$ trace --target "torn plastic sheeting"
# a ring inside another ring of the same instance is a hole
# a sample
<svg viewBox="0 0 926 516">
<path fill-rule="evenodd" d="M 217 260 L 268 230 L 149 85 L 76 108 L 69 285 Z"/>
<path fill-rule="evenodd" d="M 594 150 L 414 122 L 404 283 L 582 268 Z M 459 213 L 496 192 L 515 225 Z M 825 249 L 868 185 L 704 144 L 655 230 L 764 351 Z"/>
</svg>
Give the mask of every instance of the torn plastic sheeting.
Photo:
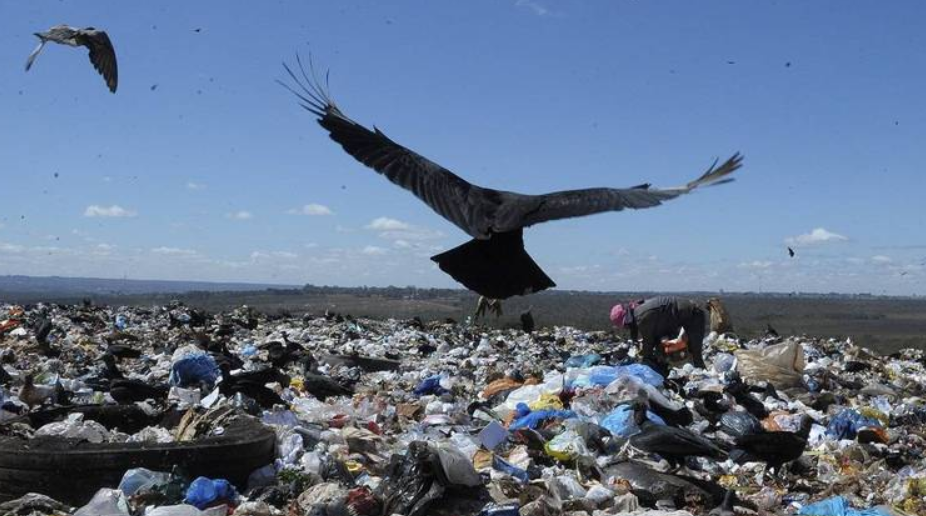
<svg viewBox="0 0 926 516">
<path fill-rule="evenodd" d="M 805 365 L 803 347 L 797 341 L 789 341 L 780 344 L 772 345 L 760 349 L 740 350 L 735 352 L 736 362 L 736 370 L 741 374 L 743 378 L 751 382 L 770 382 L 779 388 L 787 388 L 800 386 L 802 382 L 802 373 Z"/>
<path fill-rule="evenodd" d="M 861 510 L 852 508 L 844 497 L 839 496 L 828 499 L 805 506 L 797 513 L 801 516 L 895 516 L 885 508 L 877 507 Z"/>
<path fill-rule="evenodd" d="M 598 424 L 613 434 L 623 437 L 628 437 L 640 432 L 639 427 L 633 422 L 633 410 L 630 405 L 624 404 L 619 406 L 614 410 L 601 418 Z M 647 416 L 649 420 L 660 425 L 666 426 L 665 421 L 653 412 L 647 410 Z"/>
</svg>

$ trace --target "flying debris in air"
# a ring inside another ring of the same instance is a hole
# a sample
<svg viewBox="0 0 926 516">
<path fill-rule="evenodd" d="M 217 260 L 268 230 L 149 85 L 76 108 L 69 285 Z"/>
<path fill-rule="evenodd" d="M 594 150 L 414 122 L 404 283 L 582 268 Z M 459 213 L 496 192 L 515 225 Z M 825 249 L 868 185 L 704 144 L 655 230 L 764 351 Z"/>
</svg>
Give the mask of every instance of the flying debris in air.
<svg viewBox="0 0 926 516">
<path fill-rule="evenodd" d="M 555 192 L 542 195 L 530 195 L 481 187 L 470 183 L 440 165 L 393 141 L 377 128 L 370 130 L 346 116 L 330 97 L 326 83 L 322 84 L 309 63 L 312 79 L 297 56 L 301 78 L 284 62 L 284 67 L 298 89 L 279 82 L 301 100 L 301 106 L 318 117 L 318 122 L 347 153 L 401 187 L 410 191 L 433 210 L 472 237 L 469 242 L 431 258 L 443 271 L 468 288 L 487 298 L 497 300 L 541 291 L 556 285 L 524 250 L 523 228 L 547 221 L 620 210 L 650 208 L 704 186 L 721 184 L 733 181 L 729 175 L 741 166 L 742 158 L 738 152 L 717 167 L 717 161 L 700 177 L 682 186 L 664 189 L 649 188 L 647 184 L 629 188 L 595 188 Z"/>
<path fill-rule="evenodd" d="M 52 42 L 74 47 L 83 46 L 88 47 L 90 61 L 98 72 L 103 76 L 110 91 L 115 93 L 117 88 L 118 76 L 116 57 L 113 46 L 106 32 L 90 27 L 83 29 L 79 29 L 64 25 L 58 25 L 51 28 L 46 32 L 33 33 L 40 39 L 40 43 L 29 56 L 26 63 L 26 71 L 30 70 L 37 57 L 47 43 Z"/>
<path fill-rule="evenodd" d="M 790 247 L 786 248 L 788 249 L 789 256 L 793 258 L 795 255 L 795 251 Z"/>
</svg>

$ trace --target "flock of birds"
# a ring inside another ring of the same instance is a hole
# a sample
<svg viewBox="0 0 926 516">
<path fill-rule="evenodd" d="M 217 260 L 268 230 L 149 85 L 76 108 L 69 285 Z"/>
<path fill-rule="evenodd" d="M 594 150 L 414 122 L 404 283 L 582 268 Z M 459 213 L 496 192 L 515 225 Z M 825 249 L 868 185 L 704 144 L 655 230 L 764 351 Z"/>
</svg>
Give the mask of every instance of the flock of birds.
<svg viewBox="0 0 926 516">
<path fill-rule="evenodd" d="M 543 222 L 627 209 L 651 208 L 701 187 L 723 184 L 734 180 L 730 175 L 741 166 L 742 157 L 737 153 L 718 166 L 716 161 L 699 177 L 681 186 L 661 189 L 644 184 L 627 188 L 590 188 L 533 195 L 487 188 L 470 183 L 442 166 L 393 141 L 378 129 L 371 130 L 352 120 L 337 107 L 313 70 L 311 79 L 297 55 L 300 75 L 284 63 L 284 68 L 296 85 L 281 84 L 298 97 L 303 107 L 318 118 L 318 122 L 347 153 L 397 185 L 411 192 L 438 214 L 473 238 L 466 243 L 431 258 L 444 272 L 469 289 L 493 301 L 534 293 L 556 286 L 553 281 L 525 251 L 523 239 L 524 228 Z M 77 29 L 63 24 L 36 34 L 41 42 L 27 60 L 27 71 L 48 42 L 88 48 L 91 62 L 104 78 L 111 92 L 116 92 L 118 78 L 115 51 L 107 33 L 94 28 Z"/>
</svg>

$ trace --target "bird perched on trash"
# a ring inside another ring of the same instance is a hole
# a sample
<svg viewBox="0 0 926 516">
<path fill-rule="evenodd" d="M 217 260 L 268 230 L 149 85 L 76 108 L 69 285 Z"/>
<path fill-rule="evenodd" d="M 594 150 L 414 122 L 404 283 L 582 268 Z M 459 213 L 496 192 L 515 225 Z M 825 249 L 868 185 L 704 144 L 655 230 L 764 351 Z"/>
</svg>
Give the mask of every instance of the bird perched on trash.
<svg viewBox="0 0 926 516">
<path fill-rule="evenodd" d="M 34 375 L 28 372 L 23 379 L 23 384 L 20 389 L 18 395 L 20 400 L 31 408 L 42 405 L 47 402 L 53 402 L 60 391 L 60 383 L 54 386 L 44 385 L 34 385 Z"/>
<path fill-rule="evenodd" d="M 721 458 L 726 455 L 724 451 L 708 440 L 685 429 L 659 425 L 649 421 L 646 414 L 647 404 L 645 397 L 638 397 L 633 404 L 634 423 L 640 428 L 640 433 L 631 436 L 629 440 L 631 446 L 643 451 L 656 454 L 668 461 L 672 467 L 677 468 L 688 456 L 701 456 L 717 458 Z"/>
<path fill-rule="evenodd" d="M 752 415 L 761 420 L 767 418 L 769 413 L 764 404 L 750 393 L 749 386 L 741 380 L 738 376 L 734 376 L 723 390 L 733 396 L 737 403 L 748 411 Z"/>
<path fill-rule="evenodd" d="M 88 48 L 90 61 L 104 79 L 109 89 L 112 93 L 116 92 L 118 81 L 118 73 L 116 57 L 114 48 L 106 32 L 90 27 L 80 29 L 61 24 L 51 27 L 48 31 L 34 33 L 40 40 L 39 44 L 28 57 L 25 69 L 29 71 L 37 57 L 48 42 L 53 42 L 74 47 L 83 46 Z"/>
<path fill-rule="evenodd" d="M 534 319 L 532 315 L 531 308 L 529 308 L 520 314 L 520 319 L 523 331 L 527 333 L 532 333 L 535 328 L 535 323 Z"/>
<path fill-rule="evenodd" d="M 734 461 L 741 464 L 746 462 L 755 461 L 766 462 L 768 471 L 778 473 L 782 465 L 800 458 L 806 448 L 810 431 L 814 423 L 812 417 L 804 415 L 798 432 L 788 432 L 784 431 L 772 432 L 762 432 L 743 436 L 736 439 L 736 447 L 730 456 Z"/>
<path fill-rule="evenodd" d="M 222 364 L 220 368 L 222 380 L 219 386 L 220 393 L 227 397 L 231 397 L 236 393 L 240 393 L 254 400 L 263 408 L 271 408 L 276 405 L 287 405 L 278 394 L 266 386 L 267 380 L 275 381 L 276 376 L 271 370 L 269 375 L 262 372 L 252 372 L 257 374 L 248 375 L 245 372 L 244 376 L 232 375 L 227 364 Z"/>
<path fill-rule="evenodd" d="M 542 195 L 530 195 L 481 187 L 470 183 L 440 165 L 393 141 L 377 128 L 370 130 L 349 118 L 335 105 L 328 92 L 315 75 L 310 79 L 297 55 L 301 80 L 285 62 L 284 67 L 296 86 L 279 83 L 298 97 L 303 108 L 318 117 L 318 122 L 346 152 L 399 186 L 410 191 L 437 213 L 472 237 L 469 242 L 431 258 L 443 271 L 468 288 L 489 299 L 502 299 L 541 291 L 556 285 L 524 250 L 523 229 L 538 223 L 611 211 L 650 208 L 704 186 L 721 184 L 732 181 L 730 174 L 741 166 L 742 157 L 737 153 L 719 166 L 713 165 L 698 178 L 682 186 L 665 189 L 650 188 L 648 184 L 627 188 L 596 188 L 555 192 Z"/>
</svg>

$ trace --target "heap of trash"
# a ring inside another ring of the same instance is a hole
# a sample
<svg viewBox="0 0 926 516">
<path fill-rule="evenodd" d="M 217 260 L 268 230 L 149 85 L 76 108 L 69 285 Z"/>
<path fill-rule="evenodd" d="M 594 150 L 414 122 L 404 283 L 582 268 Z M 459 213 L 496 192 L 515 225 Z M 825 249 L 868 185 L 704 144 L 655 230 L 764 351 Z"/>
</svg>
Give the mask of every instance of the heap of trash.
<svg viewBox="0 0 926 516">
<path fill-rule="evenodd" d="M 638 361 L 639 346 L 617 334 L 562 327 L 532 331 L 488 329 L 472 323 L 356 319 L 327 312 L 324 316 L 265 315 L 247 308 L 211 315 L 177 303 L 156 307 L 107 307 L 84 305 L 0 306 L 0 515 L 151 516 L 325 516 L 454 515 L 509 516 L 582 515 L 793 514 L 816 516 L 926 514 L 926 353 L 913 349 L 882 357 L 850 341 L 800 337 L 745 340 L 712 332 L 705 341 L 706 371 L 684 363 L 665 377 Z"/>
</svg>

